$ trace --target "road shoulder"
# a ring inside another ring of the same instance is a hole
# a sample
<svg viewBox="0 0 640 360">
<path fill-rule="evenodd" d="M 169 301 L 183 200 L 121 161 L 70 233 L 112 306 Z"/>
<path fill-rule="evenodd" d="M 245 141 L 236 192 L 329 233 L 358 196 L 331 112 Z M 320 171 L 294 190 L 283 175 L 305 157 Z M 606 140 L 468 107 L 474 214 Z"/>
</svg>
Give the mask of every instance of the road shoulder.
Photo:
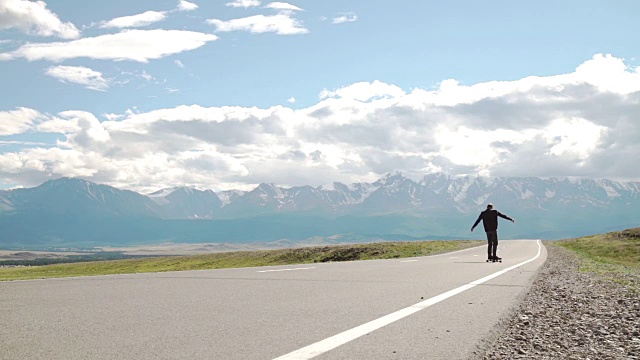
<svg viewBox="0 0 640 360">
<path fill-rule="evenodd" d="M 520 304 L 509 317 L 502 320 L 489 337 L 482 342 L 472 359 L 479 360 L 504 358 L 517 359 L 563 358 L 570 359 L 640 359 L 640 326 L 637 320 L 640 316 L 640 301 L 637 293 L 629 288 L 597 275 L 578 271 L 581 260 L 575 253 L 547 242 L 548 256 L 533 285 Z M 631 277 L 638 281 L 640 275 L 632 273 Z"/>
</svg>

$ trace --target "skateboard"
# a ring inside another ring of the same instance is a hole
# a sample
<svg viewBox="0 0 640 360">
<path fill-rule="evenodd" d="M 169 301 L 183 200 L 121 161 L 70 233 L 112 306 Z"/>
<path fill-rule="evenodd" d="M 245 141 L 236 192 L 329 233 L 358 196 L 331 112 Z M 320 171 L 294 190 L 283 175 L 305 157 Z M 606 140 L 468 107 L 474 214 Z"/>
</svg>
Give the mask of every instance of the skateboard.
<svg viewBox="0 0 640 360">
<path fill-rule="evenodd" d="M 487 259 L 486 262 L 500 262 L 500 263 L 502 262 L 502 258 L 496 257 L 498 258 Z"/>
</svg>

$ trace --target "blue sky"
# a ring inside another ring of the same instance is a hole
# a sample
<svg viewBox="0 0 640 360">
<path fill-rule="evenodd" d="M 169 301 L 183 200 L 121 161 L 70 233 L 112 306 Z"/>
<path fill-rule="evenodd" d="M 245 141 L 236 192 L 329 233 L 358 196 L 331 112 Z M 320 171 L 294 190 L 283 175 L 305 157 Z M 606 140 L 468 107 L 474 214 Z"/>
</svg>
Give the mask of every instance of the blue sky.
<svg viewBox="0 0 640 360">
<path fill-rule="evenodd" d="M 174 185 L 216 189 L 250 188 L 263 181 L 288 186 L 372 181 L 388 172 L 398 171 L 416 177 L 438 170 L 454 175 L 603 177 L 624 180 L 640 180 L 640 169 L 631 162 L 638 154 L 640 79 L 638 44 L 640 3 L 636 1 L 391 1 L 306 1 L 274 2 L 253 0 L 133 1 L 115 0 L 103 2 L 0 0 L 0 187 L 33 186 L 54 177 L 73 176 L 143 192 Z"/>
</svg>

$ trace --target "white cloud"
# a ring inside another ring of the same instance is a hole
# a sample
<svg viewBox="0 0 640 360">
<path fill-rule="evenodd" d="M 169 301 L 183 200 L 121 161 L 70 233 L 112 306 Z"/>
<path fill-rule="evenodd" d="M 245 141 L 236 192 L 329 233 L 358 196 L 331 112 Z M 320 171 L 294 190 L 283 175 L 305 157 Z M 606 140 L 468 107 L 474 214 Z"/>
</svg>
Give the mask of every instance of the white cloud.
<svg viewBox="0 0 640 360">
<path fill-rule="evenodd" d="M 185 65 L 179 60 L 175 60 L 174 63 L 179 67 L 182 69 L 186 68 L 185 67 Z"/>
<path fill-rule="evenodd" d="M 347 13 L 342 13 L 337 16 L 338 17 L 333 18 L 333 24 L 337 24 L 349 22 L 354 22 L 358 20 L 358 16 L 354 13 L 353 12 L 349 12 Z"/>
<path fill-rule="evenodd" d="M 405 91 L 394 85 L 377 81 L 357 83 L 327 93 L 316 105 L 297 110 L 282 106 L 267 108 L 181 106 L 144 112 L 128 111 L 124 114 L 102 115 L 108 120 L 100 122 L 91 114 L 77 111 L 61 113 L 54 119 L 29 109 L 0 113 L 0 132 L 10 134 L 32 130 L 63 133 L 64 139 L 56 148 L 32 149 L 0 154 L 0 174 L 6 179 L 32 179 L 25 184 L 36 184 L 50 174 L 69 176 L 81 173 L 93 180 L 127 188 L 154 190 L 161 186 L 192 185 L 204 188 L 250 187 L 261 182 L 272 182 L 282 185 L 318 185 L 339 181 L 346 182 L 369 181 L 387 172 L 399 171 L 415 177 L 438 169 L 454 175 L 483 173 L 498 176 L 587 176 L 624 179 L 640 179 L 637 155 L 640 151 L 640 125 L 636 120 L 640 110 L 640 81 L 638 69 L 628 68 L 619 58 L 598 55 L 568 74 L 465 85 L 452 80 L 443 82 L 438 89 Z M 22 119 L 9 128 L 7 119 Z M 49 120 L 34 124 L 41 117 Z"/>
<path fill-rule="evenodd" d="M 262 15 L 258 15 L 226 21 L 215 19 L 208 19 L 207 23 L 214 25 L 218 32 L 243 31 L 247 31 L 253 33 L 263 33 L 272 32 L 281 35 L 286 35 L 305 34 L 309 32 L 302 24 L 299 20 L 292 18 L 288 13 L 281 13 L 281 14 L 269 16 Z"/>
<path fill-rule="evenodd" d="M 78 130 L 68 137 L 68 142 L 80 145 L 84 148 L 88 148 L 88 144 L 97 143 L 105 143 L 110 140 L 110 135 L 103 125 L 93 114 L 82 111 L 66 111 L 59 114 L 64 120 L 74 123 Z"/>
<path fill-rule="evenodd" d="M 56 62 L 76 58 L 86 58 L 121 61 L 126 60 L 143 62 L 199 48 L 209 42 L 218 39 L 215 35 L 191 31 L 175 30 L 126 30 L 119 33 L 81 39 L 68 42 L 42 43 L 27 44 L 12 52 L 0 54 L 0 60 L 9 60 L 19 58 L 24 58 L 30 61 L 47 60 Z"/>
<path fill-rule="evenodd" d="M 292 103 L 292 104 L 296 102 L 296 101 L 295 97 L 289 97 L 291 98 L 287 99 L 287 102 Z"/>
<path fill-rule="evenodd" d="M 189 2 L 184 0 L 180 0 L 178 6 L 178 10 L 181 11 L 192 11 L 197 9 L 198 7 L 198 5 L 194 3 Z"/>
<path fill-rule="evenodd" d="M 103 125 L 93 114 L 82 111 L 64 111 L 59 114 L 59 117 L 55 117 L 41 123 L 37 127 L 38 131 L 53 133 L 58 133 L 66 135 L 66 141 L 60 143 L 59 146 L 68 149 L 70 149 L 85 153 L 106 152 L 111 150 L 112 143 L 110 134 Z"/>
<path fill-rule="evenodd" d="M 20 134 L 31 130 L 36 123 L 37 120 L 47 118 L 39 112 L 32 109 L 22 107 L 18 107 L 16 110 L 6 111 L 0 111 L 0 136 Z"/>
<path fill-rule="evenodd" d="M 259 6 L 262 3 L 258 0 L 235 0 L 226 4 L 227 7 L 232 7 L 237 8 L 239 7 L 246 8 Z"/>
<path fill-rule="evenodd" d="M 104 118 L 105 118 L 110 121 L 115 121 L 120 119 L 124 117 L 124 115 L 118 114 L 109 113 L 107 114 L 103 114 Z"/>
<path fill-rule="evenodd" d="M 351 99 L 361 101 L 367 101 L 373 99 L 400 97 L 406 94 L 405 92 L 397 86 L 388 84 L 375 80 L 373 83 L 365 82 L 356 83 L 333 91 L 323 90 L 320 95 L 320 99 L 333 98 Z"/>
<path fill-rule="evenodd" d="M 265 8 L 287 11 L 304 11 L 304 10 L 294 5 L 288 3 L 280 2 L 272 2 L 265 6 Z"/>
<path fill-rule="evenodd" d="M 143 70 L 140 74 L 139 76 L 145 80 L 149 82 L 154 81 L 155 81 L 155 78 L 150 74 L 145 71 L 147 70 Z"/>
<path fill-rule="evenodd" d="M 140 14 L 128 16 L 120 17 L 101 23 L 98 27 L 105 28 L 130 28 L 147 26 L 151 24 L 165 20 L 167 16 L 167 12 L 161 11 L 162 12 L 154 11 L 147 11 Z"/>
<path fill-rule="evenodd" d="M 601 140 L 603 134 L 606 132 L 607 128 L 596 124 L 588 120 L 579 118 L 565 118 L 561 119 L 557 119 L 551 122 L 542 134 L 549 144 L 553 144 L 549 150 L 549 155 L 562 156 L 570 155 L 582 160 L 588 158 L 596 149 Z"/>
<path fill-rule="evenodd" d="M 53 66 L 46 69 L 46 74 L 56 78 L 63 82 L 67 82 L 82 85 L 89 89 L 101 91 L 105 91 L 109 86 L 109 81 L 103 77 L 102 73 L 98 72 L 86 67 L 68 66 Z"/>
<path fill-rule="evenodd" d="M 80 36 L 79 30 L 70 22 L 63 23 L 58 16 L 50 11 L 44 1 L 10 0 L 0 0 L 0 29 L 8 29 L 13 28 L 18 29 L 29 34 L 41 36 L 55 36 L 67 39 L 73 39 Z"/>
<path fill-rule="evenodd" d="M 96 168 L 100 168 L 100 164 L 90 157 L 93 154 L 85 154 L 72 150 L 63 149 L 55 147 L 51 148 L 42 148 L 41 147 L 28 149 L 15 153 L 0 154 L 0 173 L 5 178 L 11 178 L 29 185 L 37 185 L 53 177 L 67 176 L 72 177 L 90 177 L 97 172 Z"/>
<path fill-rule="evenodd" d="M 624 63 L 623 59 L 617 58 L 609 54 L 605 55 L 601 54 L 597 54 L 591 60 L 581 64 L 573 75 L 569 75 L 573 81 L 584 82 L 597 86 L 602 89 L 613 92 L 618 92 L 627 94 L 640 91 L 640 68 L 636 68 L 635 73 Z"/>
<path fill-rule="evenodd" d="M 44 143 L 33 142 L 23 141 L 9 141 L 1 140 L 0 142 L 0 146 L 5 145 L 25 145 L 29 146 L 33 145 L 44 146 L 48 144 Z"/>
</svg>

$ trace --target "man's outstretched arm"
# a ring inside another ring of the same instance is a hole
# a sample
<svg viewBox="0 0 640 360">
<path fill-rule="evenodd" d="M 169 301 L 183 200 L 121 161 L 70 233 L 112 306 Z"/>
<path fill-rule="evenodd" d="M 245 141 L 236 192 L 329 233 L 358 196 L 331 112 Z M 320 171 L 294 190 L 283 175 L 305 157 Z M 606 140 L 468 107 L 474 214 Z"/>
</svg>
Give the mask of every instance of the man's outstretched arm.
<svg viewBox="0 0 640 360">
<path fill-rule="evenodd" d="M 508 220 L 512 222 L 515 222 L 515 220 L 510 217 L 507 216 L 499 212 L 497 212 L 497 214 L 498 216 Z"/>
<path fill-rule="evenodd" d="M 471 232 L 473 232 L 474 229 L 479 223 L 481 221 L 482 215 L 480 215 L 471 228 Z"/>
</svg>

